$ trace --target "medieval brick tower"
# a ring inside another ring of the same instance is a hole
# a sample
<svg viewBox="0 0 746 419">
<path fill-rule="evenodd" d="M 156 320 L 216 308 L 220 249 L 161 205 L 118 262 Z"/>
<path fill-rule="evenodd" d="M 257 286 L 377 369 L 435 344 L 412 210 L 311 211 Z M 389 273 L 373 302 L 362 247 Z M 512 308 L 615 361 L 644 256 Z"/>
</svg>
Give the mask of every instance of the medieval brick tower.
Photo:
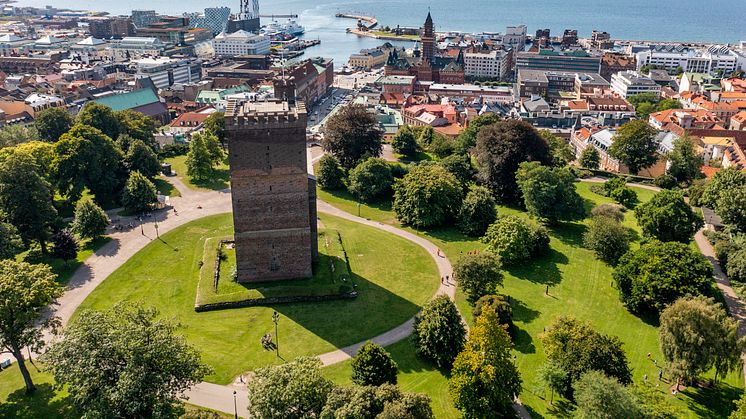
<svg viewBox="0 0 746 419">
<path fill-rule="evenodd" d="M 276 97 L 283 98 L 264 101 L 232 101 L 228 104 L 225 119 L 228 142 L 238 282 L 251 282 L 306 278 L 312 276 L 312 262 L 317 258 L 317 240 L 315 180 L 307 175 L 306 139 L 305 135 L 307 116 L 304 103 L 294 100 L 294 87 L 290 81 L 285 79 L 276 81 Z"/>
<path fill-rule="evenodd" d="M 424 26 L 422 36 L 421 36 L 423 60 L 433 64 L 433 62 L 435 43 L 434 24 L 430 12 L 428 12 Z"/>
</svg>

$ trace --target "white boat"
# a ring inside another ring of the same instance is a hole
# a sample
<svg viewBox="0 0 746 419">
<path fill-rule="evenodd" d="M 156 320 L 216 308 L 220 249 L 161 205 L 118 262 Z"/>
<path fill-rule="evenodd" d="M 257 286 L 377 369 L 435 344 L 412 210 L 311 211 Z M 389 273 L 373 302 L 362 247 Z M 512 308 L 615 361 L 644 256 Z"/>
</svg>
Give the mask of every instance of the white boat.
<svg viewBox="0 0 746 419">
<path fill-rule="evenodd" d="M 281 34 L 285 34 L 289 35 L 296 36 L 302 35 L 305 31 L 304 27 L 300 25 L 293 19 L 288 19 L 286 22 L 282 23 L 275 21 L 273 21 L 263 29 L 267 35 Z"/>
</svg>

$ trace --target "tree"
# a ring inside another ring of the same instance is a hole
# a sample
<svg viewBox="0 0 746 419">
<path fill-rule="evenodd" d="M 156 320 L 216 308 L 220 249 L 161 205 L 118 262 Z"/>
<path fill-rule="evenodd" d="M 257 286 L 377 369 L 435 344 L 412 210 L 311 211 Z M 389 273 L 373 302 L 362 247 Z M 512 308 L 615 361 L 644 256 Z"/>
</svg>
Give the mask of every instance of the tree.
<svg viewBox="0 0 746 419">
<path fill-rule="evenodd" d="M 599 259 L 612 265 L 616 265 L 619 260 L 630 248 L 630 239 L 628 229 L 621 224 L 619 220 L 604 216 L 595 216 L 591 221 L 586 231 L 583 235 L 583 242 L 585 247 L 593 251 Z"/>
<path fill-rule="evenodd" d="M 655 195 L 647 202 L 637 206 L 634 213 L 645 237 L 652 237 L 662 241 L 678 241 L 684 243 L 688 243 L 703 224 L 702 217 L 693 212 L 692 208 L 685 202 L 683 194 L 679 191 L 663 190 Z"/>
<path fill-rule="evenodd" d="M 458 213 L 463 197 L 463 190 L 456 177 L 439 165 L 431 164 L 414 166 L 402 179 L 396 181 L 394 185 L 394 198 L 392 208 L 398 219 L 404 224 L 422 228 L 426 228 L 439 226 L 450 220 Z"/>
<path fill-rule="evenodd" d="M 725 260 L 719 256 L 718 258 L 723 266 L 724 266 L 729 279 L 743 283 L 746 283 L 746 249 L 738 247 L 727 254 Z M 716 250 L 719 248 L 716 245 Z"/>
<path fill-rule="evenodd" d="M 483 127 L 492 125 L 498 122 L 501 119 L 495 114 L 485 114 L 477 117 L 470 121 L 466 129 L 460 133 L 456 141 L 456 152 L 460 154 L 467 154 L 476 146 L 478 133 Z"/>
<path fill-rule="evenodd" d="M 702 158 L 697 152 L 693 140 L 687 136 L 684 136 L 673 141 L 673 149 L 666 155 L 670 164 L 667 172 L 674 177 L 680 182 L 690 182 L 701 175 L 700 169 L 704 163 Z"/>
<path fill-rule="evenodd" d="M 218 164 L 225 159 L 225 153 L 221 146 L 218 138 L 215 134 L 208 130 L 203 130 L 203 132 L 195 134 L 201 136 L 210 155 L 213 165 Z"/>
<path fill-rule="evenodd" d="M 191 140 L 189 146 L 189 150 L 187 154 L 186 164 L 188 177 L 198 181 L 208 179 L 213 173 L 213 158 L 202 135 L 194 135 Z"/>
<path fill-rule="evenodd" d="M 39 168 L 31 156 L 23 154 L 13 154 L 0 164 L 0 212 L 4 212 L 6 221 L 15 227 L 26 245 L 31 241 L 38 241 L 43 252 L 46 253 L 46 242 L 50 234 L 50 227 L 57 217 L 57 213 L 52 202 L 51 186 L 38 172 Z"/>
<path fill-rule="evenodd" d="M 497 314 L 500 324 L 506 326 L 506 329 L 511 337 L 514 337 L 514 327 L 512 319 L 513 313 L 511 304 L 504 295 L 488 294 L 479 298 L 474 305 L 472 313 L 475 321 L 481 314 L 484 308 L 488 306 L 493 308 Z"/>
<path fill-rule="evenodd" d="M 716 204 L 717 212 L 725 223 L 733 226 L 738 230 L 742 232 L 746 232 L 746 186 L 726 190 L 720 193 L 720 198 Z"/>
<path fill-rule="evenodd" d="M 0 148 L 9 147 L 40 139 L 39 138 L 39 134 L 35 127 L 18 124 L 11 125 L 7 125 L 0 128 Z"/>
<path fill-rule="evenodd" d="M 642 411 L 630 393 L 617 379 L 608 377 L 598 371 L 588 371 L 582 375 L 574 385 L 574 393 L 577 405 L 575 417 L 581 419 L 602 419 L 635 418 L 643 417 Z"/>
<path fill-rule="evenodd" d="M 574 220 L 584 218 L 585 210 L 582 198 L 576 191 L 574 174 L 567 167 L 553 168 L 543 166 L 537 162 L 525 162 L 520 164 L 515 176 L 519 188 L 523 196 L 524 204 L 531 215 L 547 220 L 551 223 L 556 223 L 557 220 Z"/>
<path fill-rule="evenodd" d="M 74 125 L 74 119 L 64 107 L 52 107 L 41 111 L 36 114 L 34 121 L 34 126 L 39 134 L 39 138 L 47 142 L 55 142 Z"/>
<path fill-rule="evenodd" d="M 544 387 L 550 390 L 550 404 L 553 404 L 553 397 L 555 392 L 561 393 L 565 391 L 565 388 L 568 377 L 567 372 L 558 365 L 552 362 L 547 362 L 537 370 L 537 376 Z"/>
<path fill-rule="evenodd" d="M 638 313 L 649 311 L 658 312 L 681 296 L 705 294 L 709 292 L 712 275 L 712 266 L 706 258 L 683 243 L 675 242 L 660 242 L 654 241 L 642 245 L 638 250 L 630 251 L 621 258 L 613 273 L 614 279 L 620 292 L 620 298 L 630 311 Z"/>
<path fill-rule="evenodd" d="M 130 143 L 129 148 L 125 157 L 125 165 L 130 172 L 137 171 L 151 179 L 157 176 L 161 171 L 161 166 L 157 156 L 151 147 L 150 147 L 140 140 L 135 139 Z"/>
<path fill-rule="evenodd" d="M 63 260 L 67 266 L 68 261 L 76 258 L 79 247 L 78 243 L 74 236 L 67 230 L 61 230 L 51 237 L 53 245 L 52 252 L 53 257 Z"/>
<path fill-rule="evenodd" d="M 254 377 L 248 382 L 249 398 L 249 412 L 251 417 L 301 419 L 309 417 L 318 417 L 327 401 L 328 396 L 333 387 L 332 382 L 325 378 L 321 372 L 321 362 L 316 358 L 298 358 L 288 363 L 256 369 Z"/>
<path fill-rule="evenodd" d="M 92 101 L 87 103 L 76 116 L 76 124 L 88 126 L 96 128 L 111 139 L 116 139 L 122 131 L 120 125 L 120 121 L 116 114 L 110 107 Z"/>
<path fill-rule="evenodd" d="M 717 210 L 718 202 L 722 199 L 722 195 L 727 191 L 746 187 L 746 173 L 733 166 L 723 169 L 717 172 L 710 181 L 705 184 L 701 199 L 701 204 L 710 208 Z"/>
<path fill-rule="evenodd" d="M 456 407 L 468 418 L 495 417 L 512 414 L 511 403 L 521 390 L 522 381 L 511 354 L 512 344 L 510 337 L 503 327 L 498 323 L 497 315 L 491 307 L 486 307 L 469 334 L 469 338 L 463 351 L 459 354 L 454 362 L 449 381 L 449 391 Z"/>
<path fill-rule="evenodd" d="M 5 259 L 14 259 L 16 255 L 23 250 L 23 243 L 17 229 L 11 224 L 3 222 L 4 217 L 2 213 L 0 213 L 0 260 Z"/>
<path fill-rule="evenodd" d="M 401 127 L 393 138 L 391 144 L 394 151 L 403 156 L 410 159 L 416 156 L 418 149 L 417 141 L 414 134 L 407 124 L 406 125 Z"/>
<path fill-rule="evenodd" d="M 641 170 L 649 167 L 656 163 L 659 157 L 657 155 L 658 143 L 655 138 L 657 133 L 655 129 L 648 124 L 646 120 L 632 120 L 624 125 L 617 131 L 612 144 L 609 148 L 608 152 L 610 156 L 617 159 L 628 168 L 631 173 L 636 175 Z"/>
<path fill-rule="evenodd" d="M 154 138 L 154 134 L 157 130 L 158 124 L 156 120 L 137 111 L 127 109 L 115 112 L 114 115 L 118 121 L 119 130 L 118 134 L 125 134 L 132 138 L 143 142 L 154 150 L 158 150 L 158 145 Z M 118 136 L 109 136 L 113 139 L 118 138 Z"/>
<path fill-rule="evenodd" d="M 319 172 L 317 178 L 317 182 L 322 189 L 329 190 L 337 190 L 344 189 L 345 185 L 344 182 L 345 174 L 336 158 L 326 153 L 319 161 Z"/>
<path fill-rule="evenodd" d="M 596 148 L 592 146 L 588 146 L 582 151 L 578 162 L 581 167 L 595 170 L 599 168 L 600 164 L 600 156 Z"/>
<path fill-rule="evenodd" d="M 413 338 L 416 352 L 420 357 L 431 362 L 440 368 L 450 369 L 456 357 L 463 348 L 466 338 L 466 330 L 459 312 L 452 300 L 444 295 L 439 295 L 427 303 L 415 318 Z"/>
<path fill-rule="evenodd" d="M 559 167 L 565 167 L 570 161 L 574 160 L 575 156 L 573 151 L 568 141 L 560 137 L 553 134 L 548 130 L 544 129 L 539 131 L 540 136 L 545 140 L 549 147 L 550 154 L 552 158 L 552 166 Z"/>
<path fill-rule="evenodd" d="M 728 419 L 746 419 L 746 394 L 741 396 L 742 397 L 735 401 L 735 410 L 732 411 Z"/>
<path fill-rule="evenodd" d="M 324 150 L 334 155 L 345 169 L 349 170 L 366 157 L 379 157 L 382 151 L 382 134 L 378 126 L 375 116 L 368 111 L 365 106 L 353 104 L 345 106 L 331 116 L 325 125 L 322 143 Z"/>
<path fill-rule="evenodd" d="M 609 197 L 613 199 L 613 200 L 627 208 L 633 208 L 638 201 L 637 195 L 635 191 L 628 187 L 624 186 L 611 190 Z"/>
<path fill-rule="evenodd" d="M 120 417 L 177 417 L 183 413 L 183 403 L 178 397 L 185 391 L 202 380 L 212 370 L 201 362 L 199 352 L 188 344 L 185 338 L 176 334 L 179 325 L 167 320 L 160 319 L 158 311 L 153 308 L 146 308 L 130 303 L 119 303 L 107 311 L 86 310 L 64 331 L 64 339 L 52 345 L 48 352 L 42 356 L 42 361 L 50 367 L 58 385 L 66 385 L 73 403 L 87 417 L 108 417 L 114 412 Z"/>
<path fill-rule="evenodd" d="M 454 263 L 453 274 L 459 286 L 465 293 L 469 302 L 473 304 L 481 297 L 488 294 L 494 294 L 497 287 L 503 285 L 503 275 L 501 271 L 502 266 L 499 256 L 489 252 L 479 252 L 481 253 L 463 255 Z"/>
<path fill-rule="evenodd" d="M 419 145 L 423 148 L 429 148 L 434 139 L 436 135 L 432 126 L 428 125 L 422 128 L 419 136 L 417 140 Z"/>
<path fill-rule="evenodd" d="M 105 234 L 106 229 L 110 222 L 109 218 L 102 208 L 93 201 L 89 199 L 85 199 L 78 202 L 75 209 L 73 223 L 72 221 L 71 230 L 82 238 L 95 239 Z"/>
<path fill-rule="evenodd" d="M 398 366 L 389 353 L 379 345 L 371 342 L 368 342 L 359 348 L 356 355 L 352 361 L 352 382 L 359 385 L 366 385 L 379 386 L 386 383 L 393 384 L 397 383 Z"/>
<path fill-rule="evenodd" d="M 153 183 L 144 176 L 138 172 L 132 172 L 124 188 L 122 198 L 122 203 L 127 210 L 134 213 L 148 211 L 157 200 L 157 191 Z"/>
<path fill-rule="evenodd" d="M 583 373 L 593 370 L 600 371 L 610 377 L 614 377 L 625 385 L 632 382 L 631 371 L 619 338 L 602 334 L 593 329 L 589 323 L 567 316 L 562 316 L 553 320 L 540 337 L 548 361 L 565 371 L 567 375 L 563 391 L 566 396 L 571 397 L 573 383 L 579 379 Z"/>
<path fill-rule="evenodd" d="M 350 192 L 356 195 L 360 200 L 368 202 L 386 197 L 390 192 L 394 181 L 389 164 L 385 160 L 378 158 L 369 158 L 363 161 L 350 171 L 348 179 Z"/>
<path fill-rule="evenodd" d="M 471 236 L 480 236 L 484 234 L 489 226 L 494 223 L 497 217 L 496 202 L 490 191 L 486 187 L 472 185 L 462 203 L 458 216 L 458 225 L 460 230 L 465 234 Z"/>
<path fill-rule="evenodd" d="M 37 166 L 37 173 L 46 180 L 50 180 L 51 176 L 51 167 L 55 158 L 54 145 L 52 144 L 40 141 L 29 141 L 10 147 L 0 149 L 0 164 L 12 154 L 23 154 L 31 157 L 35 162 Z"/>
<path fill-rule="evenodd" d="M 377 416 L 377 419 L 432 419 L 435 417 L 430 406 L 431 400 L 427 395 L 418 393 L 404 393 L 400 399 L 385 403 L 383 411 Z"/>
<path fill-rule="evenodd" d="M 113 202 L 127 177 L 123 162 L 124 157 L 121 151 L 109 137 L 95 127 L 76 124 L 55 143 L 55 159 L 53 163 L 53 170 L 60 192 L 73 201 L 77 201 L 86 187 L 93 193 L 98 202 Z"/>
<path fill-rule="evenodd" d="M 511 264 L 545 252 L 549 246 L 549 237 L 547 231 L 542 227 L 535 226 L 516 216 L 511 215 L 509 216 L 499 217 L 496 222 L 490 225 L 481 240 L 486 243 L 489 250 L 499 256 L 501 261 L 505 264 Z"/>
<path fill-rule="evenodd" d="M 203 124 L 203 128 L 211 132 L 216 135 L 220 143 L 224 146 L 226 137 L 225 134 L 225 117 L 224 112 L 218 112 L 220 111 L 211 113 L 204 121 Z"/>
<path fill-rule="evenodd" d="M 620 223 L 624 220 L 626 208 L 622 205 L 605 203 L 593 208 L 591 212 L 591 217 L 606 217 L 616 221 Z"/>
<path fill-rule="evenodd" d="M 467 187 L 469 183 L 473 181 L 475 172 L 472 166 L 470 156 L 463 154 L 452 154 L 440 160 L 439 164 L 456 177 L 461 184 L 465 187 Z"/>
<path fill-rule="evenodd" d="M 454 153 L 455 146 L 455 142 L 449 138 L 442 135 L 436 133 L 433 137 L 432 141 L 430 142 L 429 149 L 437 158 L 443 159 L 449 156 Z"/>
<path fill-rule="evenodd" d="M 25 383 L 25 390 L 27 394 L 33 392 L 35 388 L 24 359 L 22 349 L 27 347 L 31 350 L 38 353 L 44 346 L 43 331 L 57 328 L 59 323 L 58 319 L 44 317 L 43 312 L 54 300 L 62 294 L 62 290 L 49 266 L 43 264 L 33 265 L 23 262 L 18 262 L 11 260 L 0 260 L 0 346 L 3 350 L 11 353 L 16 360 Z"/>
<path fill-rule="evenodd" d="M 548 145 L 535 128 L 524 121 L 506 120 L 480 129 L 477 138 L 476 151 L 479 178 L 494 194 L 499 201 L 508 202 L 517 200 L 520 196 L 516 180 L 516 173 L 521 162 L 528 161 L 537 161 L 542 164 L 547 165 L 551 164 L 552 159 Z"/>
<path fill-rule="evenodd" d="M 658 176 L 653 180 L 653 184 L 658 187 L 662 189 L 675 189 L 678 185 L 677 179 L 673 176 L 667 173 L 665 173 Z"/>
<path fill-rule="evenodd" d="M 737 324 L 722 307 L 712 299 L 700 296 L 694 297 L 680 298 L 662 311 L 660 317 L 659 340 L 662 353 L 672 375 L 676 377 L 677 385 L 683 380 L 688 382 L 694 380 L 698 375 L 716 367 L 716 376 L 742 369 L 740 357 L 744 341 L 739 341 L 737 335 Z"/>
<path fill-rule="evenodd" d="M 320 415 L 320 419 L 339 419 L 343 418 L 378 419 L 430 419 L 434 418 L 430 404 L 430 398 L 426 395 L 414 393 L 403 393 L 393 384 L 384 384 L 378 387 L 367 386 L 335 387 L 329 394 L 325 405 Z"/>
</svg>

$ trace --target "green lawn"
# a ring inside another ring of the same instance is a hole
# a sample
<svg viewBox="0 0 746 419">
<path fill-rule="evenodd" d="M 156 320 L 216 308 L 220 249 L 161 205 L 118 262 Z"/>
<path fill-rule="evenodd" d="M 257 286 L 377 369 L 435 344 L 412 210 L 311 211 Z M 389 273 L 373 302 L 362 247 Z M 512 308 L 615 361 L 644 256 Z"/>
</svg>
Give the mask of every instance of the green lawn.
<svg viewBox="0 0 746 419">
<path fill-rule="evenodd" d="M 193 180 L 187 175 L 186 156 L 176 156 L 176 157 L 165 159 L 164 162 L 172 164 L 172 169 L 176 174 L 189 188 L 197 190 L 222 190 L 230 187 L 230 181 L 229 168 L 226 163 L 222 163 L 214 169 L 214 175 L 211 179 L 200 181 Z"/>
<path fill-rule="evenodd" d="M 216 370 L 207 380 L 225 384 L 241 373 L 266 365 L 281 362 L 272 351 L 263 350 L 260 342 L 261 336 L 275 329 L 271 320 L 273 309 L 280 313 L 279 330 L 280 355 L 286 360 L 303 355 L 316 355 L 366 339 L 391 329 L 407 320 L 435 293 L 438 285 L 438 274 L 434 263 L 425 250 L 405 240 L 378 230 L 325 215 L 320 216 L 325 227 L 341 231 L 360 296 L 356 299 L 312 304 L 294 304 L 194 313 L 195 290 L 198 279 L 198 268 L 206 238 L 232 234 L 231 214 L 224 214 L 195 221 L 163 235 L 163 241 L 153 241 L 108 278 L 84 301 L 76 315 L 86 308 L 105 309 L 122 300 L 137 301 L 157 307 L 163 315 L 178 320 L 188 341 L 202 351 L 203 359 Z"/>
<path fill-rule="evenodd" d="M 37 370 L 35 366 L 27 363 L 33 381 L 37 388 L 36 392 L 29 396 L 24 395 L 25 384 L 15 361 L 9 368 L 0 372 L 0 417 L 9 418 L 68 418 L 81 417 L 75 413 L 66 391 L 57 389 L 53 387 L 54 379 L 50 374 Z"/>
<path fill-rule="evenodd" d="M 171 197 L 180 197 L 181 195 L 178 189 L 173 186 L 165 177 L 161 176 L 155 178 L 153 182 L 159 194 L 164 195 Z"/>
<path fill-rule="evenodd" d="M 658 368 L 647 357 L 648 352 L 659 362 L 663 360 L 658 346 L 656 320 L 644 320 L 629 313 L 620 303 L 617 290 L 612 286 L 611 268 L 596 259 L 592 252 L 582 247 L 582 234 L 586 227 L 586 221 L 579 223 L 563 223 L 551 229 L 551 251 L 548 255 L 514 267 L 506 267 L 503 293 L 510 295 L 513 301 L 514 319 L 518 332 L 515 340 L 517 363 L 523 379 L 523 391 L 520 397 L 535 417 L 566 415 L 564 411 L 551 411 L 536 376 L 536 370 L 546 361 L 539 338 L 545 327 L 557 316 L 567 314 L 589 321 L 601 332 L 618 336 L 623 342 L 636 382 L 642 382 L 645 373 L 653 384 L 657 382 Z M 716 390 L 688 390 L 677 397 L 676 404 L 687 409 L 690 417 L 725 417 L 729 411 L 731 399 L 738 397 L 743 387 L 743 379 L 733 374 Z M 477 240 L 465 236 L 452 227 L 425 232 L 404 228 L 426 237 L 442 248 L 453 262 L 463 253 L 486 247 Z M 390 210 L 390 202 L 371 205 L 365 204 L 360 209 L 360 216 L 401 227 Z M 333 194 L 319 190 L 319 198 L 351 213 L 357 213 L 357 203 L 349 194 L 337 192 Z M 591 183 L 577 183 L 577 190 L 586 201 L 588 207 L 612 201 L 590 191 Z M 624 223 L 636 233 L 634 246 L 638 246 L 640 233 L 632 212 L 628 210 Z M 462 294 L 457 292 L 457 305 L 468 321 L 472 321 L 470 307 Z M 528 218 L 526 213 L 518 209 L 500 206 L 497 212 L 502 215 L 513 214 Z M 422 389 L 438 388 L 436 384 L 442 378 L 435 372 L 421 378 L 426 381 L 433 380 L 433 385 L 423 384 Z M 646 189 L 634 188 L 641 202 L 649 200 L 655 193 Z M 444 397 L 437 391 L 429 395 L 434 399 Z M 549 296 L 544 294 L 549 285 Z"/>
</svg>

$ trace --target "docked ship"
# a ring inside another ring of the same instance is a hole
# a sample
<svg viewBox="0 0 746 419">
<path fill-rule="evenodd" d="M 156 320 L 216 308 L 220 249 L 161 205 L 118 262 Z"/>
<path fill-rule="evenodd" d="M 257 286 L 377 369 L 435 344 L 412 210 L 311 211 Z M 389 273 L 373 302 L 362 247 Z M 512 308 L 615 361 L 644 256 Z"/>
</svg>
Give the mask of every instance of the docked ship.
<svg viewBox="0 0 746 419">
<path fill-rule="evenodd" d="M 288 19 L 287 21 L 282 23 L 275 21 L 273 21 L 263 29 L 267 35 L 275 35 L 282 34 L 294 36 L 294 37 L 302 35 L 305 31 L 304 27 L 300 25 L 293 19 Z"/>
</svg>

